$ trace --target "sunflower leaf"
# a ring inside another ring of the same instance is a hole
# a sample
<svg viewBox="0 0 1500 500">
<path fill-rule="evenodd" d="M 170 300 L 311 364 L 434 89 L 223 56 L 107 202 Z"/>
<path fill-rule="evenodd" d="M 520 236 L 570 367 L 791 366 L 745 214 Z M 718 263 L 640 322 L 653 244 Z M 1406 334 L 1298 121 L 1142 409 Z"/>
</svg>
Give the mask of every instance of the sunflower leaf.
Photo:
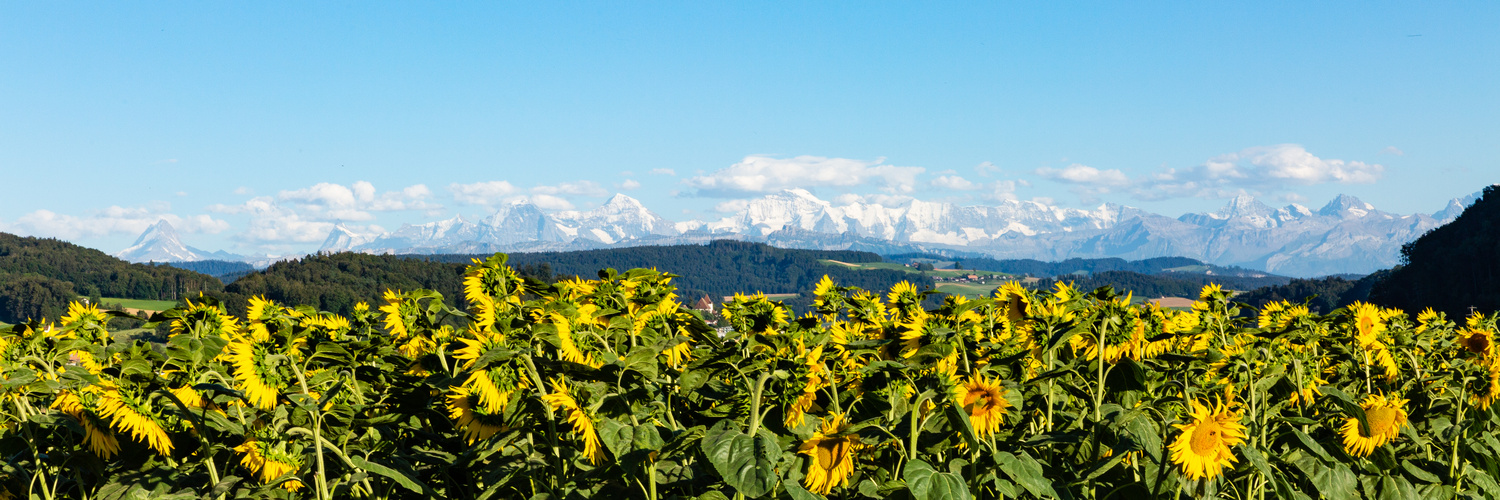
<svg viewBox="0 0 1500 500">
<path fill-rule="evenodd" d="M 703 452 L 726 483 L 747 497 L 753 498 L 761 496 L 770 491 L 778 483 L 774 465 L 778 449 L 775 440 L 767 437 L 763 434 L 752 437 L 738 428 L 738 424 L 728 419 L 712 427 L 702 441 Z"/>
<path fill-rule="evenodd" d="M 950 423 L 959 433 L 970 449 L 978 449 L 980 443 L 978 437 L 967 412 L 954 403 L 945 405 L 945 413 Z"/>
<path fill-rule="evenodd" d="M 920 460 L 915 460 L 908 464 L 903 476 L 913 497 L 917 500 L 958 499 L 968 499 L 972 498 L 971 494 L 962 477 L 951 473 L 938 472 L 927 462 Z"/>
<path fill-rule="evenodd" d="M 415 493 L 421 494 L 428 490 L 427 486 L 419 481 L 410 477 L 404 473 L 393 469 L 381 464 L 369 461 L 357 455 L 350 455 L 348 458 L 355 466 L 366 471 L 391 479 L 403 487 Z"/>
<path fill-rule="evenodd" d="M 1050 482 L 1046 479 L 1041 464 L 1024 452 L 1014 455 L 1007 452 L 999 452 L 994 456 L 1002 471 L 1016 483 L 1020 485 L 1033 495 L 1039 497 L 1059 497 Z"/>
<path fill-rule="evenodd" d="M 784 483 L 785 489 L 790 497 L 794 500 L 827 500 L 825 496 L 808 491 L 798 481 L 789 481 Z"/>
</svg>

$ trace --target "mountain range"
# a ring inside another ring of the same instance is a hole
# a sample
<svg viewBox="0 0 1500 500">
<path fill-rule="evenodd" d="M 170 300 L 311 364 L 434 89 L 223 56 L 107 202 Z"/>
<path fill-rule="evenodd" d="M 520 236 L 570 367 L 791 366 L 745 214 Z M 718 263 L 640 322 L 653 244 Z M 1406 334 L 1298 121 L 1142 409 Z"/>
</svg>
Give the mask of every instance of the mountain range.
<svg viewBox="0 0 1500 500">
<path fill-rule="evenodd" d="M 562 251 L 632 246 L 702 243 L 716 239 L 740 239 L 790 248 L 872 251 L 883 254 L 923 252 L 955 256 L 1058 261 L 1073 258 L 1115 257 L 1133 260 L 1170 256 L 1187 257 L 1218 265 L 1244 267 L 1289 276 L 1318 276 L 1351 273 L 1364 274 L 1398 264 L 1401 245 L 1457 217 L 1479 194 L 1453 200 L 1436 213 L 1403 215 L 1384 212 L 1352 196 L 1340 195 L 1317 210 L 1294 203 L 1276 209 L 1242 194 L 1217 211 L 1170 217 L 1110 202 L 1089 210 L 1058 207 L 1032 201 L 1004 201 L 994 205 L 969 206 L 913 200 L 894 207 L 868 203 L 834 204 L 795 188 L 748 201 L 742 209 L 716 221 L 670 222 L 627 195 L 617 194 L 594 210 L 549 212 L 527 202 L 511 203 L 477 222 L 461 217 L 421 224 L 409 224 L 383 234 L 362 234 L 338 223 L 318 251 L 411 254 L 474 254 L 496 252 Z M 147 232 L 132 247 L 116 255 L 129 261 L 207 259 L 235 260 L 183 246 L 163 220 Z"/>
</svg>

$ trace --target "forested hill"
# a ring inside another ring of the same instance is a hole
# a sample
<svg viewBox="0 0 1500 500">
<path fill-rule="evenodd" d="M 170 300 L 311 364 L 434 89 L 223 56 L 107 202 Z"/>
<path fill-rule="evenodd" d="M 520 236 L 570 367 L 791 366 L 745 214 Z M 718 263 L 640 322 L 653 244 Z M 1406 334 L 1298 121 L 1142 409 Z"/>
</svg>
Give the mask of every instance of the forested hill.
<svg viewBox="0 0 1500 500">
<path fill-rule="evenodd" d="M 7 322 L 23 321 L 27 318 L 56 317 L 64 311 L 68 302 L 80 296 L 162 300 L 175 300 L 184 296 L 192 296 L 202 291 L 216 292 L 222 289 L 222 283 L 213 277 L 190 271 L 166 266 L 127 263 L 96 250 L 53 239 L 26 237 L 0 232 L 0 321 Z"/>
<path fill-rule="evenodd" d="M 406 291 L 417 289 L 431 289 L 443 294 L 446 303 L 462 306 L 461 279 L 465 265 L 399 256 L 340 253 L 330 255 L 311 255 L 302 259 L 278 262 L 264 270 L 247 274 L 226 286 L 221 300 L 235 313 L 242 312 L 249 297 L 260 295 L 284 304 L 307 304 L 326 311 L 349 314 L 356 303 L 362 301 L 375 305 L 386 289 Z"/>
<path fill-rule="evenodd" d="M 1388 275 L 1389 271 L 1384 270 L 1361 278 L 1351 280 L 1341 276 L 1335 276 L 1313 279 L 1293 279 L 1287 284 L 1260 288 L 1235 297 L 1235 300 L 1259 308 L 1270 302 L 1285 300 L 1294 304 L 1306 303 L 1312 312 L 1320 314 L 1327 314 L 1338 308 L 1348 306 L 1354 302 L 1367 300 L 1373 285 Z"/>
<path fill-rule="evenodd" d="M 1451 318 L 1462 318 L 1469 315 L 1471 306 L 1478 311 L 1487 313 L 1500 310 L 1500 186 L 1490 186 L 1483 190 L 1482 196 L 1453 221 L 1404 246 L 1402 252 L 1404 265 L 1391 270 L 1390 276 L 1376 284 L 1370 294 L 1370 301 L 1386 306 L 1397 307 L 1414 314 L 1427 307 L 1444 312 Z"/>
<path fill-rule="evenodd" d="M 621 271 L 645 266 L 681 276 L 673 281 L 685 303 L 707 295 L 715 301 L 737 292 L 796 293 L 810 291 L 825 273 L 841 284 L 883 291 L 901 280 L 911 281 L 920 288 L 932 288 L 932 278 L 893 270 L 850 270 L 822 264 L 817 259 L 830 259 L 848 262 L 878 262 L 882 259 L 874 253 L 839 251 L 791 250 L 744 242 L 718 241 L 705 245 L 641 247 L 570 252 L 509 254 L 509 264 L 528 276 L 546 281 L 575 276 L 595 279 L 601 269 L 611 268 Z M 242 310 L 246 299 L 260 294 L 282 303 L 314 305 L 324 310 L 347 314 L 359 300 L 375 303 L 386 288 L 407 290 L 423 288 L 439 291 L 451 305 L 462 305 L 461 274 L 472 259 L 489 255 L 441 255 L 399 256 L 342 253 L 316 256 L 274 264 L 263 271 L 251 273 L 226 286 L 222 298 L 234 311 Z M 806 301 L 806 297 L 786 300 L 796 307 Z"/>
<path fill-rule="evenodd" d="M 653 268 L 681 276 L 674 280 L 682 297 L 695 299 L 706 294 L 716 301 L 735 292 L 796 293 L 810 291 L 825 274 L 841 285 L 881 291 L 900 281 L 909 281 L 921 288 L 935 286 L 930 277 L 894 270 L 856 270 L 821 264 L 820 259 L 854 263 L 883 262 L 879 255 L 870 252 L 785 249 L 757 243 L 718 239 L 705 245 L 648 246 L 584 251 L 510 254 L 510 262 L 512 266 L 540 268 L 545 265 L 553 275 L 595 278 L 599 269 L 612 268 L 622 271 L 640 267 Z M 430 258 L 467 263 L 472 258 L 484 256 L 441 255 Z"/>
</svg>

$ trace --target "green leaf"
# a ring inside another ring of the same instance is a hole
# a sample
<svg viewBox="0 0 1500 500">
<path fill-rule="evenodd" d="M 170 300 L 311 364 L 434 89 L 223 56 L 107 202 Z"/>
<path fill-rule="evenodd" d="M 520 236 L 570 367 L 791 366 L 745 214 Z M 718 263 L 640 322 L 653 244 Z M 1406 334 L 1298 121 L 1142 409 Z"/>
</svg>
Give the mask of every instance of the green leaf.
<svg viewBox="0 0 1500 500">
<path fill-rule="evenodd" d="M 1318 471 L 1312 478 L 1312 482 L 1318 489 L 1322 496 L 1331 500 L 1358 500 L 1357 485 L 1355 475 L 1344 463 L 1335 463 L 1330 466 Z"/>
<path fill-rule="evenodd" d="M 969 418 L 967 413 L 956 404 L 945 404 L 945 413 L 951 425 L 958 430 L 970 449 L 979 449 L 980 442 Z"/>
<path fill-rule="evenodd" d="M 1243 446 L 1239 448 L 1241 452 L 1255 469 L 1261 473 L 1267 480 L 1273 480 L 1274 478 L 1271 466 L 1267 462 L 1264 456 L 1252 446 Z"/>
<path fill-rule="evenodd" d="M 786 491 L 793 500 L 828 500 L 822 495 L 810 492 L 803 487 L 798 481 L 788 481 L 783 483 Z"/>
<path fill-rule="evenodd" d="M 738 429 L 738 423 L 726 420 L 714 426 L 701 442 L 703 451 L 725 482 L 747 497 L 758 497 L 772 490 L 778 481 L 773 465 L 779 452 L 775 439 L 763 433 L 753 437 Z"/>
<path fill-rule="evenodd" d="M 1315 454 L 1325 462 L 1333 462 L 1334 460 L 1323 447 L 1309 436 L 1298 429 L 1292 428 L 1290 431 L 1304 447 Z"/>
<path fill-rule="evenodd" d="M 1039 497 L 1055 497 L 1059 496 L 1045 476 L 1041 464 L 1024 452 L 1016 455 L 1006 452 L 999 452 L 995 456 L 1001 470 L 1015 482 L 1020 485 L 1033 495 Z"/>
<path fill-rule="evenodd" d="M 368 461 L 361 457 L 356 455 L 352 455 L 348 457 L 351 463 L 363 470 L 383 476 L 393 480 L 398 484 L 415 493 L 422 494 L 428 489 L 426 485 L 417 480 L 410 477 L 403 473 L 377 463 Z"/>
<path fill-rule="evenodd" d="M 972 498 L 971 494 L 962 477 L 956 474 L 939 472 L 925 461 L 916 460 L 908 463 L 903 476 L 913 497 L 917 500 L 947 500 L 952 499 L 959 500 Z"/>
<path fill-rule="evenodd" d="M 1407 460 L 1402 460 L 1401 465 L 1406 472 L 1416 479 L 1423 482 L 1436 484 L 1442 482 L 1438 476 L 1419 467 Z"/>
<path fill-rule="evenodd" d="M 640 373 L 649 379 L 653 379 L 657 377 L 658 371 L 658 364 L 656 358 L 658 352 L 647 346 L 635 346 L 623 360 L 625 369 L 633 370 Z"/>
</svg>

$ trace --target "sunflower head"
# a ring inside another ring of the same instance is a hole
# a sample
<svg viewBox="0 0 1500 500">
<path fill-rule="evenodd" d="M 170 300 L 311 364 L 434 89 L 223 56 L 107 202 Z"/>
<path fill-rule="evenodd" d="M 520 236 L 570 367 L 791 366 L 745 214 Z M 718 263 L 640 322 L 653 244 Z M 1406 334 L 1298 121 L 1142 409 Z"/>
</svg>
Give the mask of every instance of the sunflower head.
<svg viewBox="0 0 1500 500">
<path fill-rule="evenodd" d="M 996 380 L 972 374 L 966 384 L 963 383 L 961 405 L 968 415 L 975 430 L 981 438 L 987 437 L 998 431 L 1012 405 L 1007 398 L 1008 390 Z"/>
<path fill-rule="evenodd" d="M 1464 350 L 1482 357 L 1488 358 L 1492 352 L 1493 336 L 1489 330 L 1485 329 L 1464 328 L 1458 331 L 1458 343 Z"/>
<path fill-rule="evenodd" d="M 1240 424 L 1240 416 L 1224 407 L 1222 402 L 1211 409 L 1204 403 L 1193 401 L 1188 423 L 1175 425 L 1182 431 L 1170 447 L 1171 458 L 1190 479 L 1211 479 L 1221 474 L 1224 467 L 1237 461 L 1231 449 L 1242 442 L 1246 435 L 1244 426 Z"/>
<path fill-rule="evenodd" d="M 864 447 L 857 434 L 842 434 L 848 427 L 844 414 L 832 414 L 825 420 L 813 437 L 803 442 L 798 448 L 797 453 L 810 456 L 810 463 L 804 482 L 808 490 L 820 494 L 827 494 L 835 487 L 848 484 L 849 479 L 854 471 L 854 461 L 856 453 Z"/>
<path fill-rule="evenodd" d="M 1380 395 L 1368 395 L 1361 404 L 1366 416 L 1367 429 L 1362 426 L 1357 418 L 1347 418 L 1341 430 L 1345 450 L 1351 455 L 1363 457 L 1369 455 L 1376 448 L 1382 446 L 1398 435 L 1400 430 L 1407 422 L 1407 414 L 1404 410 L 1405 399 Z"/>
</svg>

